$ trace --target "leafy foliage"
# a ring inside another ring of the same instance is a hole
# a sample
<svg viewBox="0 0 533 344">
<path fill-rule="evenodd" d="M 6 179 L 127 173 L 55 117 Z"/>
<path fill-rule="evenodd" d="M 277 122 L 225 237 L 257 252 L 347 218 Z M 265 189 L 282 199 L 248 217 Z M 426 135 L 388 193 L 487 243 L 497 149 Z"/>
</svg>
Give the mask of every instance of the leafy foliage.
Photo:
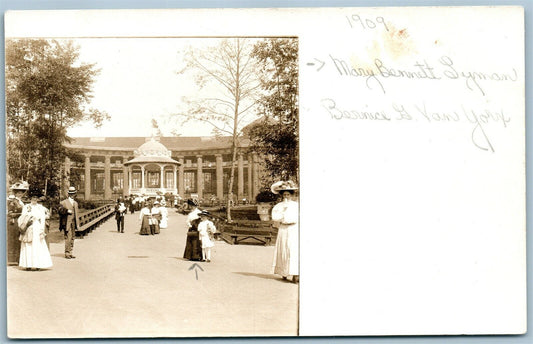
<svg viewBox="0 0 533 344">
<path fill-rule="evenodd" d="M 248 122 L 247 118 L 254 114 L 260 84 L 256 72 L 256 62 L 251 56 L 253 46 L 248 39 L 242 38 L 220 40 L 218 45 L 202 50 L 189 50 L 185 57 L 186 65 L 179 73 L 193 73 L 198 90 L 198 96 L 182 100 L 186 107 L 182 112 L 172 115 L 182 123 L 189 121 L 195 121 L 209 124 L 216 136 L 228 135 L 232 137 L 232 154 L 227 203 L 227 219 L 231 221 L 231 210 L 230 202 L 233 198 L 232 190 L 233 190 L 237 153 L 241 145 L 242 130 Z"/>
<path fill-rule="evenodd" d="M 255 114 L 254 110 L 258 96 L 259 82 L 256 71 L 257 67 L 254 59 L 250 56 L 253 46 L 249 39 L 242 38 L 222 39 L 217 45 L 200 50 L 189 49 L 185 54 L 185 66 L 177 73 L 182 74 L 192 74 L 198 88 L 196 97 L 181 98 L 182 102 L 185 106 L 182 112 L 171 115 L 181 123 L 192 121 L 207 123 L 212 127 L 213 133 L 218 136 L 225 135 L 233 136 L 237 141 L 241 136 L 243 127 L 249 122 L 249 118 Z"/>
<path fill-rule="evenodd" d="M 257 43 L 254 47 L 252 55 L 261 63 L 261 83 L 264 93 L 259 102 L 261 107 L 260 113 L 263 117 L 248 127 L 248 134 L 252 142 L 252 149 L 261 154 L 264 159 L 265 168 L 269 176 L 263 180 L 264 186 L 268 186 L 273 182 L 279 180 L 289 180 L 298 181 L 298 170 L 299 166 L 298 151 L 298 40 L 291 38 L 269 38 Z"/>
<path fill-rule="evenodd" d="M 32 187 L 37 187 L 49 196 L 57 196 L 61 180 L 61 167 L 68 153 L 62 143 L 69 141 L 65 131 L 80 121 L 89 120 L 98 126 L 109 117 L 106 113 L 87 107 L 91 97 L 91 87 L 98 72 L 92 64 L 81 64 L 77 62 L 79 56 L 78 49 L 70 42 L 59 42 L 55 40 L 31 39 L 6 40 L 6 120 L 7 148 L 6 152 L 8 177 L 12 180 L 23 179 L 28 181 Z"/>
<path fill-rule="evenodd" d="M 273 193 L 269 190 L 263 190 L 256 195 L 256 202 L 262 202 L 267 203 L 276 201 L 278 199 L 278 195 L 277 195 Z"/>
</svg>

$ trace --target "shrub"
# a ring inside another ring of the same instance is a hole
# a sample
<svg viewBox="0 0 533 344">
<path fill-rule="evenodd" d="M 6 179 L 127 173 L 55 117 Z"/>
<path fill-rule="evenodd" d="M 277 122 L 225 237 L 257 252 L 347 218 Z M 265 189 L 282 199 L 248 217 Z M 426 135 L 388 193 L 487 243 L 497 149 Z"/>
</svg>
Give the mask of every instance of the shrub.
<svg viewBox="0 0 533 344">
<path fill-rule="evenodd" d="M 264 190 L 257 194 L 256 198 L 256 202 L 261 202 L 266 203 L 273 202 L 277 200 L 277 195 L 268 190 Z"/>
</svg>

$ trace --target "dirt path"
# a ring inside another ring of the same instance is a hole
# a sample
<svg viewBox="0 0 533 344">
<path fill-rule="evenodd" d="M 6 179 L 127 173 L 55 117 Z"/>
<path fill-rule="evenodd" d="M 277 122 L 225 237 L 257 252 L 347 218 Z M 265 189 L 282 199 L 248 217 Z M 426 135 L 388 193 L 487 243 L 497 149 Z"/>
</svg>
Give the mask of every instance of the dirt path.
<svg viewBox="0 0 533 344">
<path fill-rule="evenodd" d="M 43 271 L 25 271 L 13 266 L 7 267 L 7 302 L 8 336 L 15 338 L 132 337 L 240 336 L 289 336 L 297 334 L 298 285 L 283 281 L 269 272 L 274 246 L 231 245 L 217 240 L 211 263 L 200 263 L 191 270 L 193 262 L 182 259 L 186 236 L 185 217 L 169 210 L 169 227 L 156 236 L 139 236 L 137 213 L 126 217 L 126 233 L 117 233 L 113 218 L 84 238 L 75 240 L 74 253 L 77 258 L 72 260 L 63 259 L 64 244 L 53 239 L 50 248 L 54 265 L 52 269 Z"/>
</svg>

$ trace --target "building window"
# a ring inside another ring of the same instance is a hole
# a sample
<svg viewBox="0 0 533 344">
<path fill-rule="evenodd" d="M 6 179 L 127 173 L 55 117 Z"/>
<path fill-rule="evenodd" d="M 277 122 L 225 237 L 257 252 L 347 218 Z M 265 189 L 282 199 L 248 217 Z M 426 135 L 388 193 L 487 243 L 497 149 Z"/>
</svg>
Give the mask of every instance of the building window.
<svg viewBox="0 0 533 344">
<path fill-rule="evenodd" d="M 203 173 L 204 181 L 204 192 L 207 193 L 216 193 L 216 183 L 214 178 L 213 177 L 213 173 L 211 172 L 205 172 Z"/>
<path fill-rule="evenodd" d="M 194 172 L 185 172 L 184 175 L 184 189 L 186 193 L 196 193 L 196 173 Z"/>
<path fill-rule="evenodd" d="M 166 188 L 175 188 L 174 183 L 174 173 L 172 172 L 166 171 L 165 174 L 165 182 Z"/>
<path fill-rule="evenodd" d="M 116 172 L 118 173 L 113 173 L 112 178 L 112 185 L 113 189 L 123 189 L 124 187 L 124 176 L 123 172 Z"/>
<path fill-rule="evenodd" d="M 244 182 L 243 189 L 244 194 L 247 195 L 248 193 L 248 182 L 249 184 L 248 178 L 248 174 L 247 172 L 248 168 L 243 168 L 243 177 Z M 250 197 L 250 195 L 247 196 Z"/>
<path fill-rule="evenodd" d="M 92 192 L 95 193 L 102 192 L 104 191 L 105 183 L 105 178 L 104 173 L 100 172 L 96 172 L 92 181 Z"/>
<path fill-rule="evenodd" d="M 160 186 L 160 173 L 158 172 L 148 172 L 148 187 L 151 188 L 159 188 Z"/>
<path fill-rule="evenodd" d="M 80 173 L 76 174 L 76 180 L 77 178 L 75 185 L 74 185 L 79 192 L 80 190 L 80 192 L 85 190 L 85 176 L 83 173 Z"/>
<path fill-rule="evenodd" d="M 132 188 L 138 189 L 142 187 L 141 176 L 141 172 L 133 172 L 132 175 Z"/>
<path fill-rule="evenodd" d="M 224 194 L 229 194 L 230 170 L 226 171 L 224 171 L 223 176 Z M 237 173 L 234 174 L 233 189 L 233 194 L 237 194 L 237 188 L 238 178 Z"/>
</svg>

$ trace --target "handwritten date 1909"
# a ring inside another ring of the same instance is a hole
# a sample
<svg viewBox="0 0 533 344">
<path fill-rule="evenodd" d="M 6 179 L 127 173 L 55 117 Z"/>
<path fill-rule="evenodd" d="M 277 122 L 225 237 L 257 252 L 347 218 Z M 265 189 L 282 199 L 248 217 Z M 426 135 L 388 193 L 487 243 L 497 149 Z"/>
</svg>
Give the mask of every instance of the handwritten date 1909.
<svg viewBox="0 0 533 344">
<path fill-rule="evenodd" d="M 374 20 L 366 18 L 362 18 L 358 14 L 354 14 L 346 17 L 351 28 L 360 28 L 364 30 L 370 29 L 371 30 L 375 29 L 379 27 L 383 28 L 387 31 L 389 31 L 386 23 L 384 18 L 380 16 L 376 17 Z"/>
</svg>

